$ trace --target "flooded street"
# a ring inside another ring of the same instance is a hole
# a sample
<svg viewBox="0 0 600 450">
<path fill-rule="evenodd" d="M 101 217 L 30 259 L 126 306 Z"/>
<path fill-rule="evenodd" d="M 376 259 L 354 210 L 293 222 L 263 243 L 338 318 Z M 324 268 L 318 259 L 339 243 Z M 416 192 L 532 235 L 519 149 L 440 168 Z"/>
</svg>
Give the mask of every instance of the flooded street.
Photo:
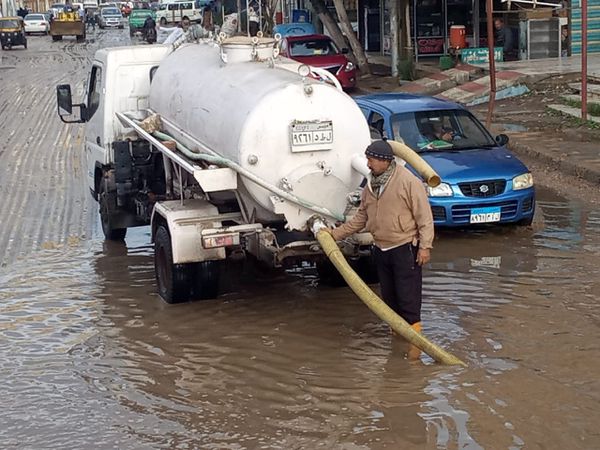
<svg viewBox="0 0 600 450">
<path fill-rule="evenodd" d="M 423 356 L 419 363 L 405 360 L 406 344 L 390 336 L 389 330 L 346 288 L 323 287 L 312 267 L 285 272 L 267 272 L 253 265 L 229 266 L 220 299 L 169 306 L 157 295 L 149 228 L 129 229 L 125 245 L 102 241 L 96 205 L 87 191 L 81 165 L 83 127 L 62 125 L 55 113 L 55 84 L 68 81 L 81 90 L 94 49 L 129 43 L 127 30 L 97 31 L 96 40 L 83 45 L 32 35 L 28 51 L 5 52 L 0 73 L 0 113 L 3 141 L 0 151 L 0 261 L 0 448 L 14 449 L 136 449 L 253 448 L 420 449 L 539 448 L 600 449 L 600 314 L 597 304 L 600 293 L 600 212 L 579 199 L 559 195 L 547 187 L 539 186 L 536 218 L 532 228 L 505 227 L 439 232 L 424 278 L 424 334 L 468 363 L 468 368 L 444 367 Z"/>
</svg>

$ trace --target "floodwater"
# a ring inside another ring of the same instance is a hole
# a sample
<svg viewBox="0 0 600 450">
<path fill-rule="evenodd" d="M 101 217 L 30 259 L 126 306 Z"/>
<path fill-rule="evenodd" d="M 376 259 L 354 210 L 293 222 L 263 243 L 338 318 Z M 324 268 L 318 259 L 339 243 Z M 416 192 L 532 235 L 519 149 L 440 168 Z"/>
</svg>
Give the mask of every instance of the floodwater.
<svg viewBox="0 0 600 450">
<path fill-rule="evenodd" d="M 418 363 L 405 360 L 406 344 L 391 337 L 388 329 L 346 288 L 323 287 L 311 267 L 286 272 L 266 272 L 252 265 L 228 267 L 220 299 L 167 306 L 156 294 L 149 229 L 129 230 L 126 245 L 102 242 L 95 210 L 81 182 L 81 172 L 52 172 L 58 187 L 46 193 L 59 208 L 60 198 L 71 206 L 53 220 L 52 209 L 41 220 L 14 195 L 0 210 L 0 251 L 3 255 L 0 282 L 0 448 L 17 449 L 195 449 L 315 448 L 356 449 L 600 448 L 600 341 L 599 284 L 600 214 L 576 199 L 567 199 L 540 187 L 534 228 L 496 227 L 475 231 L 447 231 L 438 233 L 431 263 L 424 272 L 424 334 L 469 363 L 467 368 L 438 366 L 424 355 Z M 70 145 L 62 152 L 49 152 L 49 159 L 75 161 Z M 8 192 L 13 179 L 1 172 L 2 192 Z M 66 194 L 63 186 L 82 188 L 75 194 Z M 32 187 L 21 193 L 36 203 Z M 75 127 L 61 131 L 60 137 L 77 133 Z M 34 230 L 19 241 L 19 230 Z M 6 149 L 0 160 L 4 163 L 11 150 Z"/>
</svg>

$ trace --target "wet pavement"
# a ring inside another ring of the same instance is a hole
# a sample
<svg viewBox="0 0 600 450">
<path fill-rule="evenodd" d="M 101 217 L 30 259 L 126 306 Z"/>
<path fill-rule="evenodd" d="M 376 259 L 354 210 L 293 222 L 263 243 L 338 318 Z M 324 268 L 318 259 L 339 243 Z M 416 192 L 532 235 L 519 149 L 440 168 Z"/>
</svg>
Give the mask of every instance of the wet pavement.
<svg viewBox="0 0 600 450">
<path fill-rule="evenodd" d="M 36 124 L 25 119 L 13 123 L 16 148 L 2 147 L 0 165 L 12 164 L 13 150 L 27 151 L 34 156 L 0 173 L 0 191 L 13 193 L 0 209 L 0 253 L 4 255 L 0 276 L 0 448 L 58 449 L 327 448 L 347 449 L 410 448 L 552 448 L 599 449 L 600 345 L 599 281 L 600 212 L 579 199 L 563 197 L 544 187 L 538 189 L 538 207 L 533 228 L 503 227 L 439 232 L 424 282 L 424 333 L 468 363 L 467 369 L 436 365 L 424 355 L 419 363 L 405 360 L 406 344 L 390 337 L 389 330 L 347 289 L 322 286 L 312 267 L 286 272 L 267 272 L 251 264 L 227 268 L 220 299 L 170 306 L 157 296 L 148 228 L 129 230 L 126 245 L 102 242 L 94 206 L 84 188 L 75 145 L 64 145 L 64 136 L 78 136 L 79 126 L 62 127 L 50 105 L 38 119 L 55 144 L 44 148 L 43 139 L 24 145 L 26 130 Z M 93 48 L 104 41 L 77 48 L 83 60 L 58 82 L 84 74 Z M 16 189 L 14 184 L 41 179 L 41 170 L 54 185 L 51 189 Z M 54 199 L 48 214 L 35 214 L 36 195 Z M 128 41 L 127 33 L 113 30 L 103 39 Z M 43 165 L 51 161 L 58 165 L 51 179 Z M 59 78 L 56 67 L 49 71 L 48 86 Z M 3 102 L 9 69 L 1 72 Z M 40 85 L 36 92 L 54 98 L 54 89 L 47 95 Z M 31 76 L 22 71 L 19 83 Z M 21 233 L 33 228 L 32 238 Z M 59 165 L 71 160 L 73 167 Z"/>
</svg>

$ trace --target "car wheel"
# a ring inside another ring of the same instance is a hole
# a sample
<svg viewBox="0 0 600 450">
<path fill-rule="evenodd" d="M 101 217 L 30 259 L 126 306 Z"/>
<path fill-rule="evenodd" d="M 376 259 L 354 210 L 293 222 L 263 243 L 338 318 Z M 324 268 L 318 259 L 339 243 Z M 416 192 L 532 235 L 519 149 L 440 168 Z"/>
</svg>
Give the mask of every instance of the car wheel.
<svg viewBox="0 0 600 450">
<path fill-rule="evenodd" d="M 170 235 L 167 229 L 161 225 L 157 231 L 154 240 L 154 251 L 155 272 L 158 291 L 160 295 L 167 303 L 171 304 L 183 302 L 189 300 L 193 285 L 193 264 L 173 264 L 172 245 Z"/>
<path fill-rule="evenodd" d="M 160 20 L 160 25 L 163 26 L 167 25 L 167 21 L 166 18 L 162 17 Z"/>
<path fill-rule="evenodd" d="M 533 222 L 534 215 L 532 215 L 532 216 L 528 218 L 522 219 L 516 223 L 520 226 L 531 226 Z"/>
</svg>

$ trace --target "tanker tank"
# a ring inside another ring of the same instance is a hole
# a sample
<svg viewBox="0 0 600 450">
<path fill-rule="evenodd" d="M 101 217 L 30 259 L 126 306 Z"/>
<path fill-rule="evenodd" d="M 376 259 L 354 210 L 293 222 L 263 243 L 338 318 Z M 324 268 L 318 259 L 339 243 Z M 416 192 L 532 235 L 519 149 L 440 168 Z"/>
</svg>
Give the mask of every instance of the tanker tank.
<svg viewBox="0 0 600 450">
<path fill-rule="evenodd" d="M 260 39 L 234 38 L 220 44 L 184 44 L 162 60 L 153 77 L 150 89 L 149 105 L 163 120 L 163 130 L 196 151 L 209 149 L 218 155 L 233 161 L 262 179 L 308 202 L 328 209 L 339 217 L 346 212 L 348 193 L 357 189 L 363 177 L 351 164 L 352 157 L 362 153 L 370 141 L 369 129 L 362 113 L 351 97 L 330 85 L 282 68 L 289 60 L 281 61 L 273 51 L 275 40 L 264 38 Z M 284 214 L 289 228 L 302 229 L 313 212 L 275 197 L 271 192 L 241 176 L 240 193 L 248 211 L 254 211 L 255 220 L 264 223 L 280 221 Z"/>
</svg>

